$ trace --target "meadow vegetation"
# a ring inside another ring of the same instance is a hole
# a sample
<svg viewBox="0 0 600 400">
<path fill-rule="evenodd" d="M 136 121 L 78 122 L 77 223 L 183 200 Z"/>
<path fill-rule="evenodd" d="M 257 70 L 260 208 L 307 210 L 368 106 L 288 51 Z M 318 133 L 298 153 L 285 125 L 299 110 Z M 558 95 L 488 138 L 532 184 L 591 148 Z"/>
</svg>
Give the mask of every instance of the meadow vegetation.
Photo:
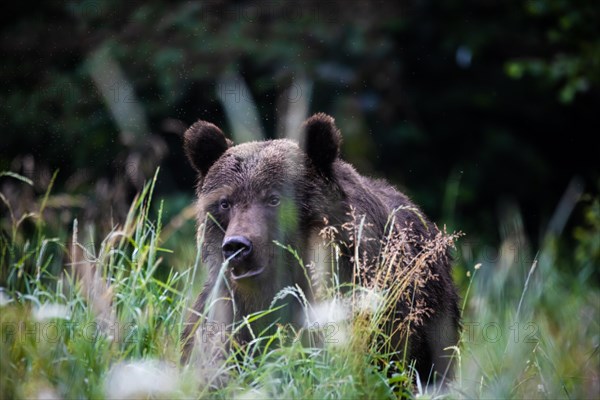
<svg viewBox="0 0 600 400">
<path fill-rule="evenodd" d="M 267 336 L 255 331 L 255 339 L 245 346 L 236 346 L 220 372 L 228 375 L 227 385 L 216 391 L 199 385 L 195 366 L 180 367 L 180 336 L 187 310 L 204 277 L 194 238 L 194 220 L 178 214 L 165 221 L 165 202 L 152 196 L 156 175 L 133 200 L 127 218 L 99 239 L 93 227 L 78 226 L 76 219 L 59 231 L 48 227 L 45 208 L 52 197 L 52 183 L 27 214 L 15 215 L 6 196 L 0 197 L 3 203 L 0 267 L 0 392 L 3 398 L 26 398 L 48 396 L 59 398 L 130 398 L 134 397 L 173 398 L 320 398 L 593 398 L 599 393 L 599 293 L 597 283 L 600 254 L 600 200 L 584 197 L 585 221 L 575 229 L 572 239 L 568 233 L 548 233 L 539 249 L 529 249 L 516 213 L 513 220 L 501 221 L 506 235 L 493 257 L 481 246 L 466 246 L 469 235 L 444 234 L 428 247 L 434 252 L 454 246 L 455 276 L 463 297 L 463 332 L 455 349 L 456 369 L 455 378 L 443 392 L 428 385 L 426 377 L 415 378 L 409 362 L 393 362 L 381 321 L 389 317 L 389 307 L 406 289 L 410 273 L 422 274 L 424 264 L 414 261 L 398 271 L 385 270 L 367 286 L 357 280 L 349 288 L 339 284 L 332 273 L 329 285 L 321 288 L 320 305 L 309 305 L 299 287 L 286 287 L 277 297 L 303 302 L 310 324 L 301 329 L 278 324 Z M 239 322 L 233 330 L 269 315 L 270 309 Z M 33 184 L 25 177 L 5 172 L 3 178 L 16 180 L 20 186 Z M 360 239 L 361 219 L 351 226 Z M 392 251 L 385 243 L 403 243 L 387 238 L 381 252 Z M 408 318 L 407 329 L 419 320 L 416 314 Z M 289 244 L 277 244 L 285 251 L 295 251 Z M 311 269 L 298 259 L 299 268 Z M 326 240 L 332 238 L 331 232 L 324 232 Z M 337 243 L 329 241 L 334 251 Z"/>
</svg>

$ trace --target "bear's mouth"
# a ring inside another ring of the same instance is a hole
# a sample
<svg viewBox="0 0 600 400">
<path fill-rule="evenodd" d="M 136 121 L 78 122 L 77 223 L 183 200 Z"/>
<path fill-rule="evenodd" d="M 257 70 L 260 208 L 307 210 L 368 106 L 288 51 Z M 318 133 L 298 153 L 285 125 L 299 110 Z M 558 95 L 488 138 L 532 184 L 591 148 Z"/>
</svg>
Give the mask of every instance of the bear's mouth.
<svg viewBox="0 0 600 400">
<path fill-rule="evenodd" d="M 236 264 L 230 269 L 232 278 L 237 281 L 254 277 L 262 273 L 265 268 L 261 267 L 244 264 Z"/>
</svg>

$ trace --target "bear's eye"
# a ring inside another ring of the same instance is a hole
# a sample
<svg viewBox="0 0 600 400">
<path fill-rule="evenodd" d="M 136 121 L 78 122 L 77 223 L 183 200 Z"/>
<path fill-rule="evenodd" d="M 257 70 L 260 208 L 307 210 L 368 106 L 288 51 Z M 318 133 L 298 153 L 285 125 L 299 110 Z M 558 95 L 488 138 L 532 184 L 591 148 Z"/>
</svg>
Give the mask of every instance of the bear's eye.
<svg viewBox="0 0 600 400">
<path fill-rule="evenodd" d="M 269 206 L 275 207 L 279 205 L 280 203 L 280 199 L 277 195 L 273 195 L 269 197 L 268 202 Z"/>
<path fill-rule="evenodd" d="M 230 208 L 230 204 L 228 200 L 226 199 L 221 199 L 219 203 L 220 208 L 223 209 L 228 209 Z"/>
</svg>

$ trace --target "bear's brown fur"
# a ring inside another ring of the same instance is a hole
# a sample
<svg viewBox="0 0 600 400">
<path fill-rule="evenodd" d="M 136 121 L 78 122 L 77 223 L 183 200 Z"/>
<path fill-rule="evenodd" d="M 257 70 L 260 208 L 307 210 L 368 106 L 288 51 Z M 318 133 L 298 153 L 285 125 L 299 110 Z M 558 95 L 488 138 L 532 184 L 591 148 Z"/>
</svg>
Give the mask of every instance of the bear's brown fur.
<svg viewBox="0 0 600 400">
<path fill-rule="evenodd" d="M 351 214 L 364 219 L 364 236 L 377 239 L 361 243 L 361 254 L 376 261 L 391 213 L 395 213 L 395 224 L 398 230 L 408 230 L 412 239 L 405 256 L 415 257 L 423 253 L 423 243 L 439 234 L 438 228 L 426 220 L 411 201 L 384 181 L 369 179 L 358 174 L 352 166 L 339 158 L 341 135 L 332 117 L 317 113 L 303 124 L 303 144 L 284 139 L 233 145 L 215 125 L 200 120 L 185 132 L 184 148 L 189 159 L 199 176 L 197 188 L 198 204 L 199 239 L 202 243 L 202 259 L 209 268 L 205 287 L 196 302 L 183 334 L 183 361 L 187 362 L 194 347 L 197 325 L 204 325 L 199 353 L 208 360 L 220 357 L 227 351 L 227 337 L 221 330 L 251 313 L 268 308 L 276 294 L 284 287 L 297 284 L 306 294 L 310 293 L 306 276 L 290 252 L 273 251 L 274 241 L 291 246 L 308 262 L 313 239 L 326 225 L 335 227 L 344 245 L 339 267 L 340 281 L 349 283 L 353 278 L 353 240 L 342 226 L 349 221 Z M 432 279 L 422 280 L 420 290 L 409 293 L 413 304 L 419 304 L 427 310 L 420 318 L 420 323 L 411 330 L 407 355 L 416 361 L 416 367 L 422 381 L 430 380 L 432 371 L 443 377 L 448 375 L 451 352 L 443 349 L 457 344 L 459 324 L 458 297 L 450 273 L 450 259 L 445 248 L 439 256 L 427 261 L 426 272 Z M 272 314 L 282 322 L 295 322 L 297 311 L 292 303 L 285 313 Z M 406 302 L 398 302 L 397 313 L 404 316 L 409 312 Z M 241 330 L 235 339 L 242 343 L 249 339 L 248 332 Z M 206 329 L 206 321 L 214 325 Z"/>
</svg>

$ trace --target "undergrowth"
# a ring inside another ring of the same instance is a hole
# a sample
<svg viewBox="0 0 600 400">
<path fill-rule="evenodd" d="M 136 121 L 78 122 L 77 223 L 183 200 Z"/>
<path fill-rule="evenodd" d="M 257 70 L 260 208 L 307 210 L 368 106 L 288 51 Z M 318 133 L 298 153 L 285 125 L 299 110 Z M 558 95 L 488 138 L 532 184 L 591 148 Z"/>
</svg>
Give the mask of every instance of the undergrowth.
<svg viewBox="0 0 600 400">
<path fill-rule="evenodd" d="M 546 236 L 539 251 L 501 252 L 493 259 L 473 248 L 467 257 L 460 245 L 455 253 L 455 277 L 463 290 L 463 329 L 460 342 L 454 349 L 456 374 L 446 391 L 437 390 L 414 378 L 409 362 L 393 363 L 393 350 L 386 346 L 386 332 L 381 330 L 381 321 L 388 317 L 385 306 L 402 295 L 407 286 L 388 284 L 390 279 L 384 275 L 346 286 L 330 276 L 330 285 L 320 288 L 320 304 L 310 304 L 298 287 L 286 287 L 277 296 L 302 302 L 312 324 L 296 329 L 288 325 L 278 325 L 266 336 L 257 331 L 255 339 L 244 346 L 235 346 L 222 368 L 230 379 L 217 391 L 200 384 L 196 367 L 179 365 L 182 325 L 203 274 L 199 256 L 189 265 L 177 266 L 177 254 L 164 246 L 162 212 L 164 203 L 151 200 L 155 179 L 133 201 L 127 219 L 102 238 L 94 238 L 95 232 L 73 221 L 68 233 L 50 234 L 42 215 L 52 185 L 30 213 L 15 216 L 6 198 L 1 195 L 0 276 L 0 393 L 2 398 L 108 398 L 150 397 L 155 398 L 405 398 L 416 397 L 479 398 L 590 398 L 599 396 L 599 291 L 592 277 L 598 277 L 598 239 L 600 235 L 600 209 L 597 199 L 588 199 L 586 223 L 576 229 L 576 249 L 563 249 L 560 237 Z M 505 236 L 499 249 L 507 249 L 522 233 L 516 228 Z M 255 319 L 268 318 L 268 309 L 239 322 L 237 329 Z M 32 182 L 15 174 L 3 173 L 5 179 L 19 179 L 24 186 Z M 313 266 L 298 262 L 311 275 Z M 277 244 L 293 253 L 288 244 Z M 190 246 L 195 246 L 194 239 L 186 238 Z"/>
</svg>

